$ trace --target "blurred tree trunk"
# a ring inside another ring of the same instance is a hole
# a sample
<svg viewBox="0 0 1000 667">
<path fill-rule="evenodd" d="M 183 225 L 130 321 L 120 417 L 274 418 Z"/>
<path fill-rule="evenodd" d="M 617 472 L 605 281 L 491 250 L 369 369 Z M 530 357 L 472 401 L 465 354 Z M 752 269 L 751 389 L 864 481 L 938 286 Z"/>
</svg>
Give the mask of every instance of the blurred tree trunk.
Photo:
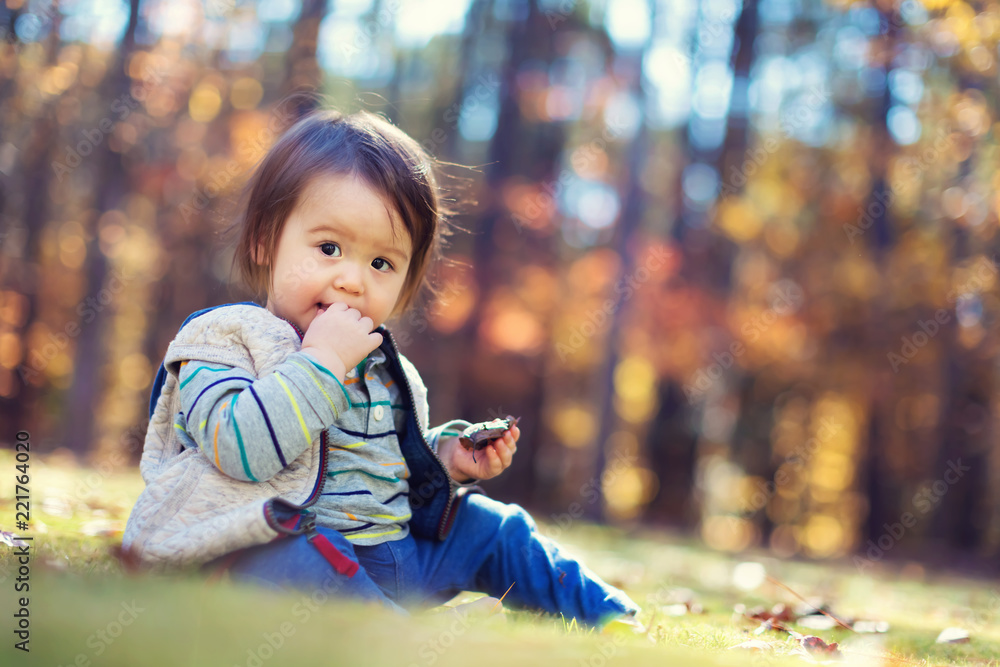
<svg viewBox="0 0 1000 667">
<path fill-rule="evenodd" d="M 106 363 L 104 340 L 109 314 L 108 310 L 99 310 L 89 324 L 82 324 L 77 340 L 72 385 L 70 389 L 62 442 L 71 450 L 79 454 L 87 453 L 93 444 L 95 432 L 95 412 L 105 388 L 101 370 Z M 88 231 L 89 241 L 83 270 L 88 288 L 85 293 L 94 294 L 103 287 L 107 278 L 108 265 L 100 246 L 97 224 L 101 214 L 119 207 L 125 196 L 132 191 L 132 174 L 124 165 L 124 155 L 111 149 L 110 141 L 103 141 L 96 151 L 99 175 L 95 180 L 99 188 L 95 196 L 94 207 L 97 212 L 89 221 L 91 227 Z M 109 100 L 130 97 L 132 82 L 128 69 L 132 56 L 136 53 L 135 36 L 140 20 L 140 0 L 131 0 L 128 22 L 115 63 L 100 87 L 100 99 Z"/>
<path fill-rule="evenodd" d="M 984 288 L 959 295 L 939 333 L 943 340 L 940 364 L 943 383 L 940 393 L 942 405 L 937 429 L 939 445 L 932 469 L 926 471 L 924 479 L 931 483 L 931 494 L 924 497 L 934 501 L 934 511 L 924 538 L 926 543 L 946 545 L 947 549 L 935 551 L 939 565 L 955 566 L 956 557 L 970 564 L 986 555 L 991 515 L 990 454 L 997 443 L 994 425 L 996 418 L 991 416 L 991 402 L 996 390 L 994 374 L 984 361 L 984 340 L 969 344 L 963 341 L 965 327 L 982 326 L 970 315 L 982 301 Z M 977 237 L 967 225 L 952 223 L 951 228 L 951 256 L 948 266 L 953 268 L 993 260 L 989 247 L 976 247 Z M 954 182 L 962 188 L 974 171 L 984 168 L 978 162 L 985 157 L 982 142 L 973 142 L 969 156 L 960 163 Z M 952 71 L 960 91 L 981 89 L 988 82 L 982 77 L 973 77 L 960 67 Z M 942 479 L 948 485 L 943 495 L 932 486 Z M 992 566 L 994 573 L 999 568 L 994 561 Z M 920 354 L 930 353 L 926 348 Z"/>
<path fill-rule="evenodd" d="M 528 0 L 525 18 L 508 21 L 492 21 L 503 34 L 505 58 L 499 76 L 497 127 L 489 145 L 481 203 L 482 211 L 473 230 L 472 247 L 473 273 L 479 296 L 464 328 L 459 358 L 471 360 L 463 369 L 459 385 L 461 400 L 460 414 L 473 421 L 494 418 L 500 411 L 521 417 L 522 441 L 525 445 L 514 460 L 512 472 L 489 482 L 490 489 L 502 497 L 509 497 L 528 487 L 543 495 L 552 489 L 537 483 L 537 457 L 546 445 L 542 406 L 546 398 L 543 356 L 489 351 L 479 335 L 486 308 L 498 285 L 514 283 L 518 266 L 535 263 L 548 267 L 555 265 L 552 240 L 516 225 L 501 195 L 513 176 L 520 176 L 532 183 L 555 183 L 566 139 L 566 130 L 561 122 L 530 122 L 522 116 L 518 77 L 527 62 L 536 61 L 548 71 L 558 52 L 556 41 L 562 33 L 578 29 L 573 20 L 553 31 L 536 0 Z M 471 58 L 463 64 L 464 97 L 472 93 L 482 72 L 471 68 L 479 59 Z M 491 3 L 475 7 L 468 29 L 473 31 L 480 16 L 488 16 Z M 476 37 L 466 34 L 464 48 L 475 48 Z M 471 391 L 472 387 L 486 388 L 497 387 L 497 392 Z M 505 376 L 505 389 L 492 379 Z"/>
<path fill-rule="evenodd" d="M 883 350 L 890 348 L 896 337 L 889 335 L 882 323 L 886 321 L 887 307 L 883 291 L 879 291 L 872 299 L 868 326 L 861 340 L 865 340 L 866 352 L 874 357 L 871 366 L 873 376 L 869 398 L 868 450 L 865 457 L 869 509 L 866 536 L 877 542 L 885 524 L 897 521 L 902 510 L 902 493 L 905 488 L 898 472 L 893 470 L 887 454 L 894 422 L 893 380 L 885 373 Z M 892 92 L 884 85 L 883 92 L 872 109 L 870 118 L 874 139 L 867 161 L 872 175 L 872 188 L 864 209 L 875 219 L 867 236 L 877 272 L 882 271 L 893 242 L 889 206 L 872 207 L 874 203 L 885 201 L 891 195 L 887 177 L 887 166 L 890 156 L 897 152 L 887 124 Z M 884 62 L 871 62 L 871 66 L 883 68 L 887 82 L 893 66 L 890 54 L 894 53 L 898 39 L 898 28 L 892 22 L 893 14 L 882 11 L 879 16 L 880 21 L 888 24 L 888 28 L 871 51 L 873 59 L 882 54 Z M 879 276 L 879 283 L 886 284 L 884 276 Z"/>
<path fill-rule="evenodd" d="M 39 354 L 43 350 L 31 350 L 27 335 L 39 316 L 38 299 L 42 274 L 41 239 L 51 213 L 52 163 L 60 136 L 56 110 L 62 98 L 56 96 L 42 106 L 31 124 L 27 145 L 17 154 L 22 164 L 11 172 L 22 174 L 21 178 L 5 174 L 0 182 L 0 211 L 12 203 L 20 207 L 25 233 L 23 249 L 19 259 L 7 253 L 8 263 L 1 283 L 24 296 L 27 305 L 20 325 L 14 332 L 20 340 L 24 355 L 11 380 L 14 392 L 10 400 L 0 400 L 0 421 L 50 437 L 55 429 L 38 423 L 34 408 L 47 383 L 45 368 L 49 362 Z M 53 24 L 44 42 L 46 65 L 53 65 L 57 60 L 60 43 L 59 32 L 62 16 L 53 5 Z M 17 94 L 17 65 L 2 87 L 1 109 L 8 96 Z M 18 64 L 24 43 L 4 44 L 13 51 L 13 57 Z M 0 247 L 8 241 L 9 228 L 0 229 Z M 10 29 L 12 35 L 14 21 L 22 12 L 16 11 L 11 14 Z M 16 194 L 12 197 L 7 193 L 13 189 Z M 20 216 L 16 213 L 10 219 L 15 220 Z"/>
<path fill-rule="evenodd" d="M 505 57 L 500 74 L 499 107 L 496 129 L 490 143 L 483 187 L 482 211 L 472 232 L 472 269 L 478 297 L 464 329 L 460 358 L 470 360 L 463 368 L 460 381 L 460 414 L 474 422 L 504 416 L 495 413 L 507 412 L 521 418 L 522 442 L 535 445 L 521 449 L 510 475 L 502 476 L 489 484 L 501 498 L 512 486 L 534 488 L 534 461 L 541 432 L 541 390 L 538 382 L 514 402 L 505 404 L 502 398 L 480 394 L 467 388 L 491 386 L 487 378 L 498 365 L 527 370 L 523 361 L 484 352 L 479 326 L 484 316 L 484 306 L 498 283 L 509 281 L 510 271 L 497 249 L 497 235 L 503 233 L 502 226 L 512 224 L 500 195 L 511 175 L 528 173 L 543 178 L 551 173 L 552 163 L 532 164 L 526 138 L 539 131 L 527 124 L 521 114 L 516 77 L 526 59 L 535 58 L 548 62 L 552 36 L 545 23 L 536 0 L 528 0 L 528 15 L 523 21 L 494 22 L 497 31 L 502 31 Z M 462 83 L 470 85 L 476 73 L 467 69 L 476 62 L 471 58 L 463 64 Z M 463 105 L 469 90 L 465 89 L 458 102 Z M 472 39 L 467 32 L 466 40 Z"/>
<path fill-rule="evenodd" d="M 759 31 L 759 0 L 750 0 L 744 4 L 734 27 L 734 39 L 730 61 L 734 76 L 734 80 L 725 136 L 720 157 L 717 162 L 721 181 L 727 185 L 723 190 L 724 196 L 741 196 L 747 175 L 743 173 L 744 165 L 748 160 L 750 103 L 749 96 L 750 73 L 753 65 L 755 52 L 754 47 Z M 739 364 L 734 364 L 730 370 L 733 375 L 733 392 L 737 397 L 738 418 L 732 436 L 732 459 L 740 465 L 745 474 L 769 479 L 773 477 L 771 432 L 773 421 L 774 397 L 758 390 L 758 377 L 744 377 Z M 719 263 L 711 269 L 729 277 L 739 252 L 757 252 L 753 249 L 745 250 L 720 237 L 715 237 L 716 252 L 712 253 L 712 260 Z M 758 526 L 766 543 L 772 527 L 765 511 L 755 515 Z M 732 283 L 727 279 L 724 283 L 727 301 L 733 300 Z M 731 178 L 738 173 L 742 178 Z"/>
<path fill-rule="evenodd" d="M 286 55 L 286 70 L 285 95 L 301 92 L 318 92 L 322 84 L 323 72 L 317 61 L 317 49 L 320 24 L 329 11 L 332 0 L 302 0 L 300 14 L 294 26 L 292 44 Z M 316 101 L 307 97 L 303 97 L 295 101 L 295 116 L 300 118 L 316 107 Z"/>
<path fill-rule="evenodd" d="M 639 48 L 631 52 L 620 52 L 615 55 L 617 70 L 627 76 L 627 89 L 640 113 L 637 132 L 626 148 L 624 176 L 620 189 L 623 204 L 612 244 L 620 260 L 620 270 L 612 284 L 619 285 L 637 272 L 635 235 L 642 221 L 646 198 L 641 181 L 643 172 L 649 153 L 650 134 L 647 121 L 647 100 L 643 67 L 644 57 L 654 42 L 652 27 L 647 41 Z M 612 312 L 599 388 L 598 431 L 594 452 L 593 479 L 601 480 L 606 467 L 610 437 L 615 430 L 619 421 L 615 405 L 615 373 L 621 358 L 623 320 L 628 309 L 628 303 L 622 303 Z M 596 484 L 598 501 L 586 505 L 585 516 L 593 520 L 606 519 L 603 484 Z M 655 1 L 648 4 L 651 27 L 656 25 Z M 649 448 L 670 447 L 669 443 L 648 440 Z"/>
<path fill-rule="evenodd" d="M 733 83 L 724 137 L 718 149 L 700 147 L 692 138 L 699 131 L 696 124 L 701 122 L 693 109 L 684 137 L 688 155 L 687 165 L 703 164 L 712 166 L 718 175 L 720 187 L 716 204 L 725 197 L 739 197 L 746 179 L 731 179 L 732 175 L 741 173 L 749 144 L 749 81 L 755 55 L 754 45 L 759 31 L 758 0 L 747 0 L 733 26 L 733 41 L 728 60 L 733 73 Z M 677 190 L 678 214 L 673 233 L 685 253 L 682 273 L 692 286 L 702 291 L 706 304 L 733 299 L 731 273 L 739 248 L 720 233 L 708 229 L 708 214 L 694 203 L 684 190 L 682 170 L 678 176 Z M 749 474 L 767 475 L 771 457 L 769 427 L 761 425 L 761 420 L 768 421 L 772 406 L 763 404 L 753 389 L 757 377 L 741 378 L 738 363 L 729 368 L 732 378 L 720 377 L 716 382 L 734 384 L 705 397 L 705 401 L 719 401 L 722 396 L 735 393 L 738 399 L 734 442 L 713 443 L 728 448 L 730 457 Z M 694 493 L 694 467 L 687 467 L 683 481 L 673 467 L 686 461 L 697 462 L 697 454 L 687 450 L 697 445 L 664 443 L 676 454 L 659 456 L 661 469 L 656 471 L 659 477 L 681 483 L 689 496 Z M 656 431 L 683 434 L 691 431 L 689 411 L 694 410 L 702 421 L 705 408 L 679 403 L 672 409 L 664 404 L 657 417 Z M 711 21 L 704 6 L 699 13 L 699 23 Z M 697 75 L 698 59 L 692 59 L 692 79 Z M 684 520 L 684 516 L 658 518 L 674 522 Z M 658 498 L 653 500 L 662 507 L 664 499 Z"/>
</svg>

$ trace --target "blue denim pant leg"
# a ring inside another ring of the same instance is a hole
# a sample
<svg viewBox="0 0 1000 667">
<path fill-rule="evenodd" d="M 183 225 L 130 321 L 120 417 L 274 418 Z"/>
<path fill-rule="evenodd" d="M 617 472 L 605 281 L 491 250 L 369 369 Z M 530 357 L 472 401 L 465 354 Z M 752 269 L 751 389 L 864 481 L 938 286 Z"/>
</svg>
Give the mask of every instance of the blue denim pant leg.
<svg viewBox="0 0 1000 667">
<path fill-rule="evenodd" d="M 229 567 L 230 576 L 233 580 L 251 583 L 273 589 L 286 590 L 292 589 L 314 594 L 321 590 L 331 597 L 352 598 L 374 601 L 403 614 L 407 613 L 387 597 L 386 593 L 369 575 L 363 566 L 351 577 L 337 572 L 314 545 L 310 543 L 304 535 L 283 537 L 264 544 L 244 549 Z M 317 531 L 328 538 L 333 545 L 346 557 L 358 562 L 353 545 L 336 530 L 317 526 Z"/>
<path fill-rule="evenodd" d="M 443 542 L 410 537 L 393 543 L 391 548 L 400 554 L 399 585 L 402 590 L 401 602 L 415 597 L 440 603 L 462 590 L 480 591 L 499 598 L 514 583 L 503 602 L 507 606 L 557 613 L 590 625 L 600 625 L 619 614 L 639 611 L 639 606 L 621 591 L 606 583 L 586 566 L 569 556 L 553 541 L 537 532 L 536 524 L 529 514 L 518 505 L 501 503 L 480 494 L 469 494 L 464 500 L 449 536 Z"/>
</svg>

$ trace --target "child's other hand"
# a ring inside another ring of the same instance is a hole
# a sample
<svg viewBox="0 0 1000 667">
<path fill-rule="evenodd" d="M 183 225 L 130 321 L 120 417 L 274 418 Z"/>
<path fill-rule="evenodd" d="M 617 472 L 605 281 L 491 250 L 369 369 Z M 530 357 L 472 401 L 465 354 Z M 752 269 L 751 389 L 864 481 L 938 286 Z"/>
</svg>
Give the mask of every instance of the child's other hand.
<svg viewBox="0 0 1000 667">
<path fill-rule="evenodd" d="M 489 479 L 497 476 L 510 466 L 520 434 L 519 428 L 515 425 L 485 447 L 475 453 L 475 460 L 473 460 L 473 451 L 465 449 L 460 443 L 458 437 L 443 438 L 439 445 L 439 454 L 453 479 L 460 483 L 466 482 L 470 479 Z"/>
<path fill-rule="evenodd" d="M 314 317 L 303 338 L 301 351 L 309 353 L 330 370 L 341 380 L 346 376 L 347 370 L 354 367 L 382 343 L 382 335 L 372 331 L 374 324 L 371 318 L 362 316 L 358 310 L 341 303 L 334 303 Z"/>
</svg>

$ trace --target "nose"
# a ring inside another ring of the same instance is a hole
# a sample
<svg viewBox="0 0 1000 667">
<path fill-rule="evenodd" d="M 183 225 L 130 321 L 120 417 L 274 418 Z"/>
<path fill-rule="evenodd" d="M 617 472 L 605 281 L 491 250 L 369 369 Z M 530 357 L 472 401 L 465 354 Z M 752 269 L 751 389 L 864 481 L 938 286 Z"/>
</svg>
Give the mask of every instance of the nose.
<svg viewBox="0 0 1000 667">
<path fill-rule="evenodd" d="M 338 270 L 334 277 L 333 286 L 337 291 L 353 295 L 361 295 L 364 291 L 363 277 L 361 268 L 357 266 L 354 262 L 346 261 L 339 262 Z"/>
</svg>

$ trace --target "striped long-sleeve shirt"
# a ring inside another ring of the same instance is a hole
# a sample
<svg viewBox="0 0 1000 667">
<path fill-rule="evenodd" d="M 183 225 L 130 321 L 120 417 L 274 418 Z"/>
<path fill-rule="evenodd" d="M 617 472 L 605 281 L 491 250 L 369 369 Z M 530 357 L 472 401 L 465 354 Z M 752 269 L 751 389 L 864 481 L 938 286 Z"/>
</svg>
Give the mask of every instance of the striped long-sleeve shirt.
<svg viewBox="0 0 1000 667">
<path fill-rule="evenodd" d="M 336 529 L 357 544 L 374 544 L 406 537 L 410 515 L 408 473 L 396 435 L 407 417 L 401 388 L 391 380 L 383 351 L 376 349 L 341 382 L 308 354 L 295 351 L 269 375 L 258 379 L 246 371 L 216 363 L 193 360 L 183 363 L 179 375 L 182 412 L 177 416 L 174 427 L 190 437 L 190 446 L 198 446 L 227 476 L 246 481 L 264 481 L 283 469 L 317 439 L 323 429 L 328 428 L 328 466 L 322 495 L 314 507 L 318 524 Z"/>
</svg>

